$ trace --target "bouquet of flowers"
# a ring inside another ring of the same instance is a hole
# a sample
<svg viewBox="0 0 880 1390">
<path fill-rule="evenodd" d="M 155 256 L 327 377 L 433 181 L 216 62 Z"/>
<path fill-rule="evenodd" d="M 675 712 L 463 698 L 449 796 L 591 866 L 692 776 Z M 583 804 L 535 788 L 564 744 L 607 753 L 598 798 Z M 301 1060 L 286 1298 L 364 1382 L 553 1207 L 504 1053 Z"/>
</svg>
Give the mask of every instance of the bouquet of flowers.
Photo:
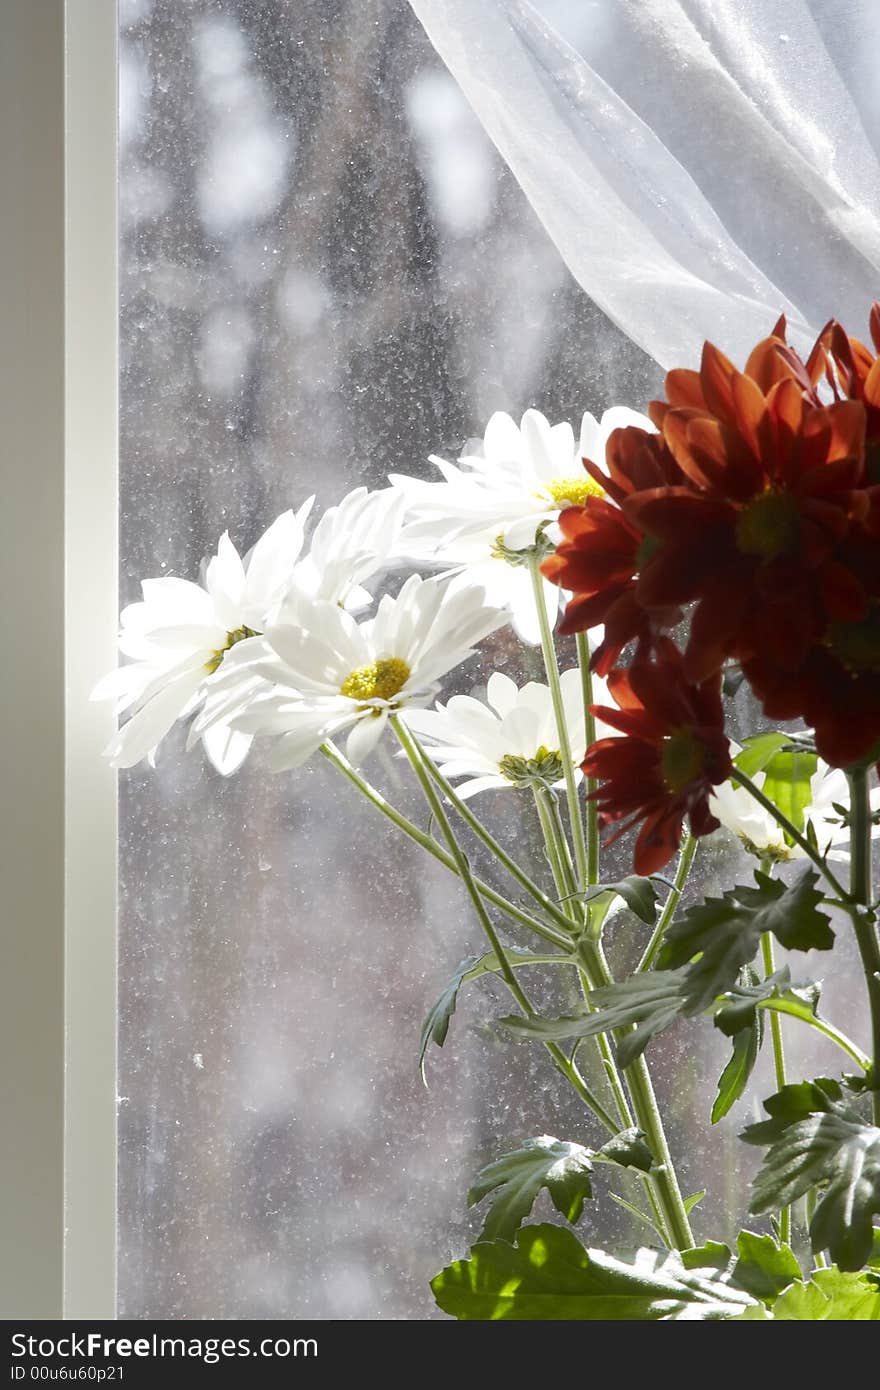
<svg viewBox="0 0 880 1390">
<path fill-rule="evenodd" d="M 221 772 L 234 773 L 255 738 L 272 739 L 271 766 L 288 771 L 320 753 L 371 807 L 450 871 L 470 900 L 480 950 L 461 963 L 424 1021 L 419 1061 L 445 1041 L 460 989 L 490 972 L 508 988 L 512 1011 L 498 1022 L 512 1045 L 535 1045 L 584 1104 L 583 1142 L 534 1136 L 478 1172 L 467 1200 L 486 1212 L 480 1240 L 432 1281 L 439 1307 L 459 1319 L 880 1319 L 880 943 L 870 853 L 880 814 L 871 776 L 880 754 L 880 305 L 873 306 L 870 349 L 832 320 L 804 361 L 788 344 L 782 319 L 740 370 L 707 342 L 699 370 L 675 369 L 646 417 L 621 406 L 583 420 L 580 436 L 529 409 L 519 424 L 499 413 L 456 465 L 437 458 L 434 482 L 396 474 L 380 492 L 357 488 L 310 527 L 310 502 L 279 517 L 243 560 L 226 534 L 198 583 L 170 577 L 144 581 L 143 599 L 123 611 L 120 649 L 130 659 L 97 688 L 129 714 L 108 752 L 119 767 L 149 759 L 179 718 Z M 702 1014 L 731 1041 L 710 1118 L 714 1123 L 745 1095 L 761 1045 L 771 1047 L 777 1089 L 741 1138 L 763 1150 L 750 1201 L 758 1229 L 697 1243 L 648 1066 L 653 1039 L 681 1019 Z M 842 932 L 853 933 L 864 972 L 865 1011 L 844 1029 L 819 1011 L 819 985 L 776 966 L 775 952 L 830 951 Z M 489 675 L 483 698 L 459 694 L 439 702 L 443 679 L 508 623 L 524 645 L 541 649 L 545 679 L 518 685 L 501 670 Z M 642 1186 L 642 1201 L 624 1201 L 648 1241 L 638 1251 L 586 1249 L 573 1232 L 601 1170 L 611 1193 L 624 1174 Z M 727 827 L 754 858 L 753 877 L 685 909 L 680 902 L 701 839 Z M 540 882 L 475 810 L 490 789 L 511 789 L 532 803 L 547 859 Z M 379 740 L 391 736 L 425 796 L 427 822 L 418 825 L 391 804 L 364 771 Z M 839 1048 L 840 1074 L 809 1079 L 787 1075 L 783 1032 L 811 1028 Z M 622 909 L 645 940 L 634 973 L 617 979 L 604 929 Z M 726 729 L 723 695 L 746 684 L 761 727 L 734 744 Z M 534 982 L 564 971 L 581 1004 L 559 1017 Z M 609 880 L 602 850 L 622 836 L 632 850 L 632 874 Z M 541 1190 L 567 1224 L 529 1223 Z M 489 882 L 472 867 L 473 846 L 495 866 Z"/>
</svg>

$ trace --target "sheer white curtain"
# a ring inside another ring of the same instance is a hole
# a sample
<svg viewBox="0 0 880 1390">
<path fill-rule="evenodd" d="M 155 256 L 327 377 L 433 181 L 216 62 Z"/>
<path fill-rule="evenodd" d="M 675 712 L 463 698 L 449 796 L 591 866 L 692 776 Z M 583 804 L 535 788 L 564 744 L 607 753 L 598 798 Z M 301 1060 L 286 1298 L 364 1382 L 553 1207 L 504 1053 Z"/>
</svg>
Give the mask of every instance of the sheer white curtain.
<svg viewBox="0 0 880 1390">
<path fill-rule="evenodd" d="M 875 0 L 590 0 L 577 16 L 548 0 L 538 10 L 521 0 L 410 0 L 413 8 L 581 286 L 629 336 L 665 367 L 692 362 L 707 337 L 741 360 L 784 310 L 795 342 L 803 347 L 830 316 L 840 317 L 857 336 L 865 334 L 869 304 L 880 294 L 880 83 L 880 4 Z M 557 13 L 578 51 L 544 18 Z"/>
</svg>

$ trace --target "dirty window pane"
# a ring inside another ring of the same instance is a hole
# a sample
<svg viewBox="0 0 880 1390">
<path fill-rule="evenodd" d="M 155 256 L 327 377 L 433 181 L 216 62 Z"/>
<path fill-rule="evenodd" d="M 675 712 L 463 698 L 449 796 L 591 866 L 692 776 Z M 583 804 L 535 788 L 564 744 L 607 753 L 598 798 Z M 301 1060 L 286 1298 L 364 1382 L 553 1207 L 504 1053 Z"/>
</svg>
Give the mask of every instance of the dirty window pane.
<svg viewBox="0 0 880 1390">
<path fill-rule="evenodd" d="M 278 513 L 316 491 L 322 507 L 360 483 L 378 487 L 393 470 L 428 474 L 428 453 L 454 455 L 496 408 L 573 420 L 617 402 L 640 405 L 659 389 L 660 370 L 601 316 L 572 279 L 403 0 L 120 0 L 122 597 L 129 602 L 146 574 L 194 574 L 225 528 L 244 551 Z M 269 775 L 259 750 L 231 780 L 222 780 L 197 753 L 185 758 L 180 728 L 163 745 L 155 771 L 142 766 L 121 777 L 120 1315 L 128 1317 L 428 1318 L 435 1315 L 427 1281 L 478 1225 L 463 1203 L 474 1170 L 512 1141 L 549 1130 L 573 1140 L 590 1136 L 583 1111 L 546 1068 L 544 1055 L 506 1046 L 483 1023 L 502 1008 L 499 991 L 479 986 L 463 996 L 445 1049 L 430 1056 L 427 1092 L 414 1064 L 421 1018 L 461 958 L 481 947 L 461 894 L 446 874 L 357 802 L 319 758 L 297 774 Z M 696 1069 L 686 1029 L 657 1048 L 661 1083 L 674 1100 L 671 1130 L 683 1150 L 714 1088 Z M 744 1162 L 733 1116 L 712 1134 L 713 1152 L 682 1164 L 685 1183 L 711 1163 L 736 1204 L 741 1201 Z M 503 795 L 491 809 L 495 827 L 542 866 L 533 830 Z M 385 748 L 370 771 L 423 824 L 425 815 L 400 765 Z M 591 1241 L 629 1234 L 621 1211 L 606 1201 L 589 1212 Z M 712 888 L 736 854 L 725 846 L 706 853 L 699 885 Z M 472 664 L 455 674 L 454 689 L 473 690 L 486 675 Z M 579 0 L 553 0 L 554 19 L 575 21 Z M 617 943 L 622 967 L 638 953 L 637 940 Z M 723 1062 L 724 1039 L 708 1042 Z"/>
</svg>

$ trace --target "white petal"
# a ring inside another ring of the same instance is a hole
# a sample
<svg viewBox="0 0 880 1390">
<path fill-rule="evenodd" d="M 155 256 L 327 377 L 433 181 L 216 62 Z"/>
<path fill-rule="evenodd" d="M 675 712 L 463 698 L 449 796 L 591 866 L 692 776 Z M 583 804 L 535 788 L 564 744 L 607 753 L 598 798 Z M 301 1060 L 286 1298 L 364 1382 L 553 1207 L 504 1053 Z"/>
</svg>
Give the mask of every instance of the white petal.
<svg viewBox="0 0 880 1390">
<path fill-rule="evenodd" d="M 387 722 L 387 715 L 383 713 L 377 715 L 365 715 L 359 718 L 350 731 L 346 745 L 347 757 L 355 767 L 361 766 L 380 741 Z"/>
<path fill-rule="evenodd" d="M 185 671 L 154 695 L 118 732 L 105 751 L 114 766 L 131 767 L 149 754 L 158 744 L 184 710 L 204 679 L 204 672 L 197 668 Z"/>
<path fill-rule="evenodd" d="M 227 532 L 219 540 L 217 554 L 210 561 L 207 567 L 205 578 L 206 587 L 213 601 L 218 620 L 231 632 L 242 624 L 242 603 L 245 591 L 246 577 L 242 561 Z"/>
<path fill-rule="evenodd" d="M 582 418 L 578 449 L 580 459 L 587 458 L 603 467 L 605 463 L 605 442 L 607 438 L 607 433 L 591 413 L 585 412 Z"/>
<path fill-rule="evenodd" d="M 284 770 L 301 766 L 315 753 L 327 737 L 331 736 L 325 722 L 304 718 L 278 739 L 269 756 L 269 768 L 274 771 Z"/>
<path fill-rule="evenodd" d="M 518 693 L 517 687 L 514 681 L 504 673 L 495 671 L 489 678 L 487 685 L 487 697 L 490 704 L 497 712 L 502 717 L 510 711 L 515 705 Z"/>
<path fill-rule="evenodd" d="M 144 604 L 134 604 L 123 610 L 121 617 L 123 626 L 133 625 L 149 628 L 170 623 L 210 623 L 214 621 L 214 607 L 210 596 L 199 584 L 173 576 L 143 580 L 142 587 Z"/>
<path fill-rule="evenodd" d="M 503 528 L 503 536 L 504 544 L 510 549 L 516 551 L 525 549 L 535 543 L 537 529 L 543 520 L 546 520 L 555 513 L 548 510 L 545 502 L 536 497 L 533 511 L 524 516 L 518 518 Z"/>
<path fill-rule="evenodd" d="M 251 746 L 252 737 L 226 725 L 219 724 L 203 732 L 202 740 L 207 756 L 217 771 L 225 776 L 230 776 L 241 766 Z"/>
<path fill-rule="evenodd" d="M 280 602 L 292 582 L 294 568 L 303 545 L 303 526 L 291 509 L 276 519 L 254 546 L 247 562 L 243 609 L 244 622 L 261 632 L 275 606 Z"/>
<path fill-rule="evenodd" d="M 605 411 L 602 416 L 601 425 L 602 432 L 606 440 L 614 429 L 626 427 L 635 427 L 650 433 L 657 433 L 657 429 L 650 418 L 625 406 L 613 406 Z M 604 448 L 602 454 L 602 459 L 596 461 L 604 463 Z"/>
<path fill-rule="evenodd" d="M 486 790 L 513 789 L 513 784 L 501 776 L 495 774 L 475 778 L 465 783 L 460 784 L 456 789 L 458 795 L 461 799 L 466 800 Z"/>
<path fill-rule="evenodd" d="M 493 460 L 518 459 L 521 455 L 523 446 L 520 431 L 510 415 L 500 411 L 494 413 L 489 419 L 484 435 L 483 446 L 485 457 Z"/>
</svg>

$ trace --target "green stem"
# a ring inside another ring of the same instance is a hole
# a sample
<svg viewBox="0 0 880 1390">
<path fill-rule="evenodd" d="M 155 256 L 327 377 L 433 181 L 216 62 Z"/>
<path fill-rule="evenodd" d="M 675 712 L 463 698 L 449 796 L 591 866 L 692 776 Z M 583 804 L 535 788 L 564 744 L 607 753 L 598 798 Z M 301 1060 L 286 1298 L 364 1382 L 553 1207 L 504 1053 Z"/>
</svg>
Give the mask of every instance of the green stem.
<svg viewBox="0 0 880 1390">
<path fill-rule="evenodd" d="M 808 1232 L 812 1221 L 818 1201 L 818 1190 L 814 1187 L 807 1190 L 805 1198 L 805 1218 Z M 822 1250 L 814 1252 L 815 1268 L 824 1268 L 828 1265 Z"/>
<path fill-rule="evenodd" d="M 410 736 L 428 773 L 464 822 L 515 880 L 551 918 L 568 932 L 573 928 L 571 918 L 528 876 L 482 823 L 441 772 L 415 736 L 410 731 Z"/>
<path fill-rule="evenodd" d="M 784 1000 L 767 999 L 759 1001 L 757 1007 L 772 1014 L 775 1013 L 789 1016 L 812 1027 L 833 1042 L 865 1071 L 869 1071 L 871 1066 L 870 1058 L 843 1032 L 827 1020 L 815 1014 L 809 1018 L 799 1013 L 790 1014 L 784 1006 Z"/>
<path fill-rule="evenodd" d="M 850 793 L 850 898 L 854 905 L 850 913 L 866 980 L 872 1024 L 872 1107 L 874 1124 L 880 1126 L 880 1009 L 880 948 L 873 913 L 866 911 L 873 898 L 872 865 L 872 826 L 870 800 L 870 770 L 866 767 L 858 767 L 847 771 Z"/>
<path fill-rule="evenodd" d="M 574 872 L 564 834 L 556 796 L 548 789 L 534 788 L 535 802 L 558 892 L 574 912 L 578 911 L 577 902 L 571 897 L 574 887 Z M 606 1033 L 600 1033 L 595 1039 L 602 1065 L 616 1105 L 621 1127 L 632 1127 L 633 1116 L 624 1082 L 616 1062 L 612 1045 Z M 598 970 L 600 977 L 607 981 L 611 977 L 600 943 L 587 937 L 584 942 L 587 963 L 579 966 L 578 973 L 582 992 L 587 1009 L 591 1010 L 590 991 L 594 986 L 594 979 L 590 973 L 591 968 Z M 676 1243 L 656 1187 L 653 1173 L 643 1175 L 643 1183 L 659 1230 L 670 1247 Z"/>
<path fill-rule="evenodd" d="M 564 906 L 570 907 L 575 890 L 568 847 L 558 833 L 561 829 L 557 802 L 553 793 L 542 787 L 535 786 L 532 790 L 547 856 L 558 897 Z M 582 925 L 579 920 L 571 918 L 571 928 L 578 928 Z"/>
<path fill-rule="evenodd" d="M 673 1247 L 680 1250 L 692 1247 L 694 1241 L 646 1060 L 642 1054 L 627 1068 L 626 1079 L 636 1118 L 658 1163 L 657 1167 L 651 1170 L 651 1176 Z M 606 961 L 600 943 L 591 943 L 590 958 L 590 974 L 604 985 L 614 982 Z"/>
<path fill-rule="evenodd" d="M 539 626 L 544 664 L 554 712 L 565 784 L 578 879 L 578 886 L 582 892 L 589 882 L 589 877 L 583 819 L 581 810 L 561 687 L 558 664 L 552 631 L 547 617 L 538 557 L 531 553 L 528 560 Z"/>
<path fill-rule="evenodd" d="M 560 895 L 577 912 L 577 907 L 570 895 L 573 891 L 573 868 L 565 841 L 556 796 L 549 789 L 534 787 L 535 802 L 551 866 Z M 614 1097 L 622 1127 L 632 1126 L 633 1120 L 624 1086 L 607 1035 L 597 1034 L 595 1039 L 604 1071 Z M 578 965 L 578 972 L 581 988 L 586 1005 L 590 1010 L 589 993 L 593 983 L 583 965 Z"/>
<path fill-rule="evenodd" d="M 752 795 L 802 849 L 831 885 L 851 919 L 866 979 L 872 1026 L 872 1106 L 874 1123 L 880 1127 L 880 991 L 880 946 L 872 913 L 865 911 L 872 899 L 871 842 L 871 813 L 869 793 L 869 769 L 860 767 L 847 771 L 850 790 L 850 890 L 844 888 L 815 848 L 744 773 L 734 766 L 732 777 Z"/>
<path fill-rule="evenodd" d="M 584 708 L 586 747 L 590 747 L 596 740 L 596 720 L 590 709 L 594 702 L 589 643 L 586 633 L 582 632 L 576 635 L 576 643 L 581 679 Z M 590 886 L 599 881 L 599 857 L 600 851 L 598 813 L 598 804 L 589 798 L 598 785 L 593 778 L 586 781 L 587 835 L 587 881 Z"/>
<path fill-rule="evenodd" d="M 697 838 L 686 833 L 682 844 L 673 884 L 659 918 L 636 969 L 635 974 L 643 973 L 651 968 L 661 948 L 665 934 L 673 917 L 693 864 L 697 847 Z"/>
<path fill-rule="evenodd" d="M 458 868 L 452 855 L 446 852 L 426 833 L 390 804 L 381 793 L 363 778 L 329 739 L 321 748 L 323 755 L 381 814 L 413 841 L 451 872 L 459 876 Z M 474 876 L 474 881 L 483 898 L 518 923 L 567 952 L 571 951 L 571 938 L 552 928 L 517 906 L 478 877 Z M 571 930 L 567 920 L 563 917 L 567 933 Z"/>
<path fill-rule="evenodd" d="M 524 1015 L 531 1018 L 536 1016 L 536 1011 L 519 982 L 501 943 L 473 877 L 468 860 L 458 842 L 416 742 L 401 718 L 395 715 L 390 722 L 412 766 L 432 813 L 440 828 L 474 908 L 476 915 L 499 965 L 500 973 Z M 619 1126 L 560 1047 L 554 1043 L 545 1043 L 545 1047 L 559 1069 L 604 1126 L 614 1135 L 619 1131 Z"/>
<path fill-rule="evenodd" d="M 786 1073 L 784 1049 L 781 1027 L 781 1021 L 777 1012 L 771 1011 L 770 1023 L 776 1086 L 779 1091 L 786 1085 Z M 773 943 L 771 933 L 764 932 L 761 939 L 762 959 L 766 978 L 775 974 L 775 965 Z M 782 1243 L 789 1244 L 791 1237 L 791 1206 L 785 1206 L 780 1211 L 780 1238 Z"/>
</svg>

